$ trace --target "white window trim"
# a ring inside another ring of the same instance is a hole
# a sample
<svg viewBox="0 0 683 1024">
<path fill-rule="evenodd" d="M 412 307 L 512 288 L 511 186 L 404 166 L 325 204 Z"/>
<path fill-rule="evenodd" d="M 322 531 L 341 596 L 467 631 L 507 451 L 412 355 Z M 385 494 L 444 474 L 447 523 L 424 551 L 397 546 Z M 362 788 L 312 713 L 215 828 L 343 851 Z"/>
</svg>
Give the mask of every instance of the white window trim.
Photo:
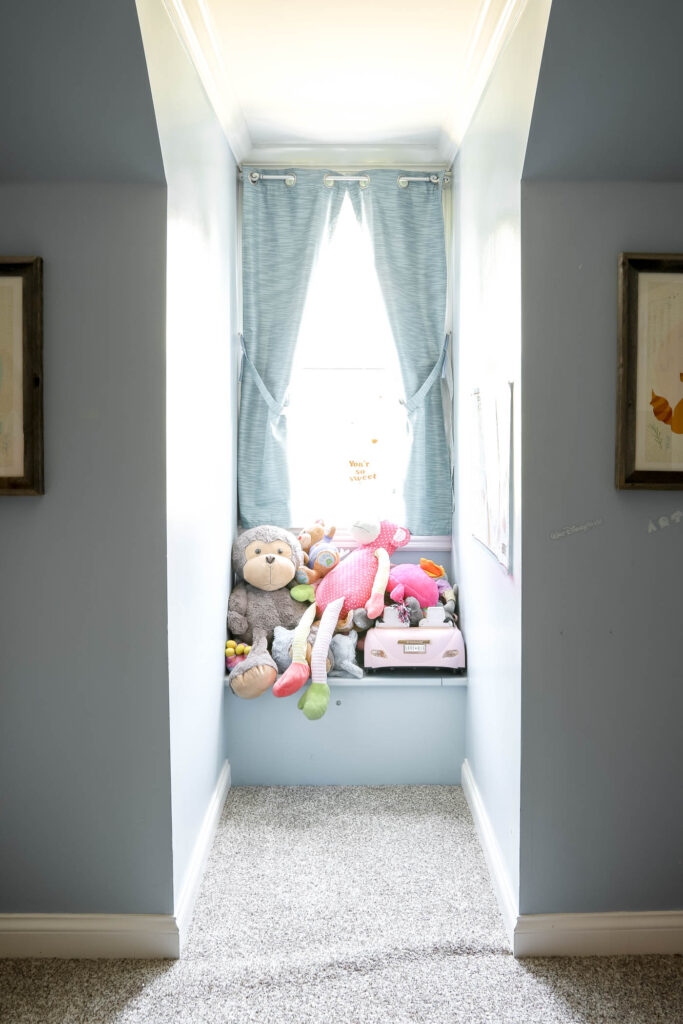
<svg viewBox="0 0 683 1024">
<path fill-rule="evenodd" d="M 412 535 L 408 544 L 401 547 L 401 551 L 437 551 L 452 552 L 452 535 Z M 348 529 L 336 529 L 333 540 L 340 550 L 346 551 L 358 548 L 358 543 Z M 302 532 L 303 527 L 289 527 L 290 532 L 297 536 Z"/>
</svg>

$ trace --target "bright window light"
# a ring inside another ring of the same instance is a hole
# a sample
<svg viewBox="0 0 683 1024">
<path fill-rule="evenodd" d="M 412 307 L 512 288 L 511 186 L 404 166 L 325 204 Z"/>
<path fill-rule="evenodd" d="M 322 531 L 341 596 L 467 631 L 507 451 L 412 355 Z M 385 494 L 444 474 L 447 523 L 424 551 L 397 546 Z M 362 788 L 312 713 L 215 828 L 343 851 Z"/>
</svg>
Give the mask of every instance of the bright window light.
<svg viewBox="0 0 683 1024">
<path fill-rule="evenodd" d="M 404 523 L 403 487 L 411 443 L 398 358 L 374 266 L 371 243 L 365 228 L 357 223 L 348 195 L 344 201 L 334 235 L 323 247 L 311 280 L 294 361 L 287 413 L 292 525 L 302 526 L 319 516 L 343 529 L 359 518 L 377 516 Z"/>
</svg>

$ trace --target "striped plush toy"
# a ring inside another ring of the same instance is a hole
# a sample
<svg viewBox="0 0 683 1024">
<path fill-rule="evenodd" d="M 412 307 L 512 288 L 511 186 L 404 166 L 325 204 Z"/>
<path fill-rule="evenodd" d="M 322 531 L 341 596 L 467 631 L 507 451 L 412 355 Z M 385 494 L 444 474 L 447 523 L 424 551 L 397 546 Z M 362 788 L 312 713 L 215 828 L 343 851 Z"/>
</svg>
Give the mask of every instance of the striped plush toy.
<svg viewBox="0 0 683 1024">
<path fill-rule="evenodd" d="M 410 539 L 410 531 L 386 520 L 379 523 L 355 523 L 351 532 L 361 546 L 354 550 L 323 578 L 316 591 L 316 603 L 319 611 L 323 612 L 327 606 L 340 597 L 344 598 L 340 613 L 343 618 L 356 609 L 365 608 L 370 619 L 375 619 L 382 615 L 384 608 L 384 594 L 388 583 L 390 567 L 390 557 L 397 549 L 406 545 Z"/>
</svg>

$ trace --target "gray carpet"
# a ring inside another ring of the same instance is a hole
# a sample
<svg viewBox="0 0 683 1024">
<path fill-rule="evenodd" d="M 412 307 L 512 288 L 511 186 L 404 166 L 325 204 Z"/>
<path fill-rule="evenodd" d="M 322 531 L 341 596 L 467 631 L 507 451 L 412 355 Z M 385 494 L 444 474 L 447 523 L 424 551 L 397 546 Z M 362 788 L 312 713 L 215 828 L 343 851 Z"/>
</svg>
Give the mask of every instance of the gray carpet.
<svg viewBox="0 0 683 1024">
<path fill-rule="evenodd" d="M 197 906 L 188 946 L 181 961 L 0 961 L 0 1023 L 5 1024 L 272 1024 L 485 1024 L 683 1024 L 683 957 L 515 960 L 508 951 L 484 863 L 461 789 L 450 787 L 249 788 L 233 790 L 228 799 Z"/>
</svg>

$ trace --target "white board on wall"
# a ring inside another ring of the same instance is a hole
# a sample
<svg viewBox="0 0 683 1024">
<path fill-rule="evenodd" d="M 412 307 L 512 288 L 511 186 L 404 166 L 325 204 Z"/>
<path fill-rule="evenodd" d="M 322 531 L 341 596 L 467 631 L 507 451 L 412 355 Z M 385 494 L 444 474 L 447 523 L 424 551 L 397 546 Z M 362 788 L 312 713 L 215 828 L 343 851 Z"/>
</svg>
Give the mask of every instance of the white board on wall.
<svg viewBox="0 0 683 1024">
<path fill-rule="evenodd" d="M 472 535 L 491 552 L 507 572 L 511 571 L 510 529 L 511 507 L 511 477 L 512 381 L 500 385 L 475 390 L 472 395 L 472 524 Z"/>
</svg>

